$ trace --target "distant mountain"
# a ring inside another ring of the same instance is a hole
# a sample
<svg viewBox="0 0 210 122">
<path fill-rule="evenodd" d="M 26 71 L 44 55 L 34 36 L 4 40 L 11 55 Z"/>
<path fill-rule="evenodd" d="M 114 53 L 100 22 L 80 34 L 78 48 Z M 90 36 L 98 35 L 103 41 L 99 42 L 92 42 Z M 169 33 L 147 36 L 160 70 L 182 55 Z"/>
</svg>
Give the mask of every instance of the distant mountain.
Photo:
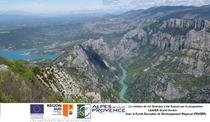
<svg viewBox="0 0 210 122">
<path fill-rule="evenodd" d="M 119 33 L 125 32 L 128 30 L 136 27 L 139 23 L 149 24 L 152 22 L 150 21 L 159 20 L 166 20 L 172 18 L 177 18 L 182 19 L 180 18 L 187 19 L 193 19 L 198 18 L 200 17 L 208 20 L 210 19 L 210 15 L 208 14 L 210 11 L 210 5 L 207 5 L 199 7 L 189 6 L 167 6 L 153 7 L 145 10 L 139 9 L 141 10 L 137 10 L 129 11 L 117 16 L 105 18 L 103 21 L 97 21 L 94 23 L 86 23 L 85 28 L 89 30 L 90 31 L 98 33 L 114 33 L 112 32 Z"/>
</svg>

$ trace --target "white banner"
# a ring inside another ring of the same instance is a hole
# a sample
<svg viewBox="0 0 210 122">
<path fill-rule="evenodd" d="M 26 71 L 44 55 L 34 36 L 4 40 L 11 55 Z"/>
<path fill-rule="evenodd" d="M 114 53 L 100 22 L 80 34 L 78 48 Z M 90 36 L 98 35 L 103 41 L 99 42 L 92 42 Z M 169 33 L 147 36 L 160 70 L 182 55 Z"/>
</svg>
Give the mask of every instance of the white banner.
<svg viewBox="0 0 210 122">
<path fill-rule="evenodd" d="M 183 121 L 184 122 L 188 121 L 195 122 L 209 122 L 210 118 L 210 104 L 87 104 L 59 103 L 37 103 L 33 104 L 0 104 L 0 122 L 59 122 L 109 122 L 114 121 L 139 122 L 152 122 L 157 121 L 166 122 L 170 121 L 171 122 Z"/>
</svg>

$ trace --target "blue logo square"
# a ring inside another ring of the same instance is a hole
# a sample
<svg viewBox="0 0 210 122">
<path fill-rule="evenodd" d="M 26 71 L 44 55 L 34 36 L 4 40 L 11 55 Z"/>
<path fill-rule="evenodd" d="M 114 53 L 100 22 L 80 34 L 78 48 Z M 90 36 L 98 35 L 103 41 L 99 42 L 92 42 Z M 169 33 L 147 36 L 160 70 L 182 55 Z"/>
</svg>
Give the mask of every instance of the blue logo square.
<svg viewBox="0 0 210 122">
<path fill-rule="evenodd" d="M 30 113 L 33 114 L 44 114 L 44 105 L 42 104 L 31 104 L 30 107 Z"/>
</svg>

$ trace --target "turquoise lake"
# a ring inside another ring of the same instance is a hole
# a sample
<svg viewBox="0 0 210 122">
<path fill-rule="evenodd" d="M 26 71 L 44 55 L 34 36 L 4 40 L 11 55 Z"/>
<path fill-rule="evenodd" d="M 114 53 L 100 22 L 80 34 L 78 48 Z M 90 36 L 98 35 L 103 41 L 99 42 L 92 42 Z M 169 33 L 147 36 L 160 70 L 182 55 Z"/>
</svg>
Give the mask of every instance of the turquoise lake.
<svg viewBox="0 0 210 122">
<path fill-rule="evenodd" d="M 32 48 L 34 49 L 15 50 L 10 51 L 6 50 L 0 50 L 0 56 L 13 60 L 25 60 L 29 61 L 38 60 L 52 60 L 58 57 L 60 55 L 55 53 L 54 54 L 50 53 L 51 54 L 42 54 L 26 55 L 26 54 L 40 49 Z"/>
</svg>

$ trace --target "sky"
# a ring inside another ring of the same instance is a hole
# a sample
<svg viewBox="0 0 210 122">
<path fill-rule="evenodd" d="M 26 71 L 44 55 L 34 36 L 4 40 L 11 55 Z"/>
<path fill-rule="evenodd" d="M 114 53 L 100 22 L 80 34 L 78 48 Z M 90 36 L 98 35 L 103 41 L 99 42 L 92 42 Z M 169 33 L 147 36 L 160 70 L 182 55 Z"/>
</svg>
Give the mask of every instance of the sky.
<svg viewBox="0 0 210 122">
<path fill-rule="evenodd" d="M 203 5 L 210 4 L 210 0 L 0 0 L 0 11 L 21 11 L 39 13 L 49 13 L 58 12 L 56 13 L 63 12 L 79 11 L 84 10 L 113 10 L 124 9 L 128 10 L 133 9 L 143 9 L 155 6 L 168 5 L 191 5 L 198 6 Z"/>
</svg>

